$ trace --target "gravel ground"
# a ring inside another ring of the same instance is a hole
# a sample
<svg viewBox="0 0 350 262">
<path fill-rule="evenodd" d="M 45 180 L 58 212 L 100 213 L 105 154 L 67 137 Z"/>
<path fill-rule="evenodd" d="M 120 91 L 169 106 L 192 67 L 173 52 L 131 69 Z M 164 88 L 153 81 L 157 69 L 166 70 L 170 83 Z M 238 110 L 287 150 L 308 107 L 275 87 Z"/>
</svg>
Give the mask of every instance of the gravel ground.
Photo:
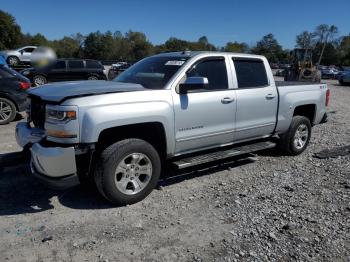
<svg viewBox="0 0 350 262">
<path fill-rule="evenodd" d="M 190 170 L 185 173 L 169 172 L 159 188 L 143 201 L 134 205 L 116 208 L 109 205 L 92 189 L 77 187 L 63 192 L 46 189 L 29 176 L 27 168 L 20 165 L 6 168 L 0 171 L 0 261 L 295 261 L 350 261 L 350 155 L 327 159 L 314 159 L 313 154 L 324 149 L 333 149 L 350 144 L 350 87 L 340 87 L 333 81 L 327 81 L 330 85 L 332 96 L 328 123 L 313 128 L 313 135 L 308 149 L 298 157 L 280 156 L 272 150 L 259 153 L 256 159 L 244 160 L 208 165 L 198 171 Z M 0 128 L 0 152 L 16 150 L 12 136 L 14 124 Z"/>
</svg>

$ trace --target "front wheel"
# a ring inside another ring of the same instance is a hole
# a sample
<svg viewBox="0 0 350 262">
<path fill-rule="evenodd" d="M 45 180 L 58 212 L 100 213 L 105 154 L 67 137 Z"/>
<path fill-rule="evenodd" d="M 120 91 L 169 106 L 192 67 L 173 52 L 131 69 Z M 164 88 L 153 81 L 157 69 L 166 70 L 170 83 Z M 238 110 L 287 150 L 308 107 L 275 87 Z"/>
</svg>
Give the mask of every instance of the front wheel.
<svg viewBox="0 0 350 262">
<path fill-rule="evenodd" d="M 114 204 L 119 205 L 133 204 L 143 199 L 150 194 L 157 184 L 161 170 L 161 162 L 158 154 L 154 147 L 146 141 L 139 139 L 127 139 L 114 143 L 103 151 L 97 163 L 94 176 L 96 185 L 100 193 L 108 200 Z"/>
<path fill-rule="evenodd" d="M 286 153 L 290 155 L 298 155 L 302 153 L 307 147 L 311 137 L 311 124 L 309 119 L 303 116 L 294 116 L 288 131 L 280 136 L 279 144 L 279 148 Z"/>
</svg>

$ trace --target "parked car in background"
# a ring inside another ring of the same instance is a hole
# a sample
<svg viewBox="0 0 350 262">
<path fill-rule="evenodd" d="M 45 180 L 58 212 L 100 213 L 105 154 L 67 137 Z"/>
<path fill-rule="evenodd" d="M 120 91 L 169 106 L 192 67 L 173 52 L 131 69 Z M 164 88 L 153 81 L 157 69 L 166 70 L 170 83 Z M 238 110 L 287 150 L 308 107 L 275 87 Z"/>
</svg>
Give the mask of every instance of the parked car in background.
<svg viewBox="0 0 350 262">
<path fill-rule="evenodd" d="M 279 69 L 279 67 L 280 69 L 279 64 L 275 63 L 271 63 L 270 65 L 271 69 Z"/>
<path fill-rule="evenodd" d="M 59 59 L 44 67 L 40 68 L 31 68 L 20 71 L 20 73 L 29 78 L 34 86 L 39 86 L 45 84 L 49 82 L 68 81 L 85 80 L 107 80 L 107 79 L 104 67 L 99 61 L 87 59 Z"/>
<path fill-rule="evenodd" d="M 275 72 L 275 76 L 282 76 L 282 78 L 285 74 L 285 72 L 286 70 L 282 68 L 280 69 L 279 69 Z"/>
<path fill-rule="evenodd" d="M 338 80 L 340 85 L 350 85 L 350 70 L 348 70 L 341 72 L 338 76 Z"/>
<path fill-rule="evenodd" d="M 4 65 L 0 65 L 0 125 L 6 124 L 12 121 L 15 117 L 17 112 L 24 111 L 28 105 L 26 89 L 30 88 L 30 80 L 8 67 Z"/>
<path fill-rule="evenodd" d="M 324 79 L 336 79 L 338 78 L 338 74 L 342 71 L 340 71 L 337 69 L 332 67 L 332 68 L 321 69 L 321 78 Z"/>
<path fill-rule="evenodd" d="M 30 63 L 31 59 L 31 56 L 34 50 L 37 49 L 37 46 L 27 46 L 12 50 L 8 50 L 0 51 L 0 53 L 4 58 L 8 64 L 8 65 L 13 66 L 19 65 L 21 63 Z"/>
<path fill-rule="evenodd" d="M 127 62 L 117 62 L 119 63 L 112 64 L 111 67 L 108 72 L 108 79 L 111 80 L 113 79 L 121 73 L 125 71 L 125 70 L 131 66 L 131 64 Z"/>
</svg>

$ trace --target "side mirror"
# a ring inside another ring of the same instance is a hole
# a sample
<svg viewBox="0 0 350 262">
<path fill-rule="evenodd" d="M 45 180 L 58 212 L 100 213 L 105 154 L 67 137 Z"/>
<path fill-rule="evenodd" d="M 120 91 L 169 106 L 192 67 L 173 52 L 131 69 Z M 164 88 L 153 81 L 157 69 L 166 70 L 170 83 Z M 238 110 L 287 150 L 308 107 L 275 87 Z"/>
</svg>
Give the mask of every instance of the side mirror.
<svg viewBox="0 0 350 262">
<path fill-rule="evenodd" d="M 21 55 L 23 55 L 24 51 L 25 50 L 20 50 Z"/>
<path fill-rule="evenodd" d="M 181 94 L 185 94 L 189 92 L 187 91 L 202 89 L 207 89 L 209 85 L 209 82 L 207 78 L 205 77 L 188 77 L 185 81 L 185 82 L 179 85 L 179 93 Z"/>
</svg>

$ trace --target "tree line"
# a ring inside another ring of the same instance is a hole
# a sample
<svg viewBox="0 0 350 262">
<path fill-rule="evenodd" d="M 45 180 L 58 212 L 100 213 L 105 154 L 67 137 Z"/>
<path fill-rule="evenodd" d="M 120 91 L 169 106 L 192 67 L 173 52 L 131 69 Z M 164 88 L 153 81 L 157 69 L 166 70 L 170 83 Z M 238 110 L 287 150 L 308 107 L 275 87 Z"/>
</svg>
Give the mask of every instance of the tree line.
<svg viewBox="0 0 350 262">
<path fill-rule="evenodd" d="M 16 22 L 15 18 L 9 13 L 0 10 L 0 50 L 7 49 L 11 49 L 27 45 L 48 46 L 54 49 L 58 57 L 65 57 L 88 58 L 100 60 L 115 60 L 136 61 L 150 55 L 163 52 L 190 50 L 222 51 L 259 54 L 266 56 L 271 63 L 288 63 L 290 50 L 283 48 L 271 33 L 264 36 L 253 46 L 249 46 L 247 43 L 234 41 L 226 43 L 222 48 L 211 44 L 206 36 L 202 36 L 196 41 L 188 41 L 172 37 L 168 39 L 165 43 L 158 45 L 153 45 L 142 32 L 129 31 L 125 33 L 118 31 L 114 32 L 108 31 L 103 33 L 99 31 L 90 33 L 86 35 L 78 33 L 55 40 L 49 40 L 43 35 L 39 33 L 34 35 L 22 33 L 21 28 Z M 313 50 L 313 59 L 315 63 L 326 65 L 350 65 L 350 34 L 345 36 L 339 36 L 337 26 L 323 24 L 316 27 L 313 32 L 305 31 L 296 36 L 296 42 L 295 47 Z"/>
</svg>

